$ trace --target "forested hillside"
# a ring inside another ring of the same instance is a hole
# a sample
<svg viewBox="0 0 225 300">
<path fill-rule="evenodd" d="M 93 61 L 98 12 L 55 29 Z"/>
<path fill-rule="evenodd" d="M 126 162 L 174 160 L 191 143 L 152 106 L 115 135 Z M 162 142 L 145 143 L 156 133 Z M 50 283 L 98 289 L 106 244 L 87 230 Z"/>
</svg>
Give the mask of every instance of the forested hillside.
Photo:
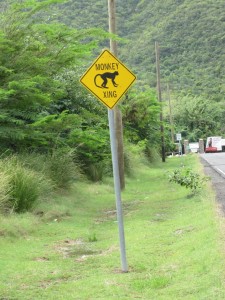
<svg viewBox="0 0 225 300">
<path fill-rule="evenodd" d="M 225 88 L 223 80 L 225 63 L 225 51 L 224 47 L 225 39 L 225 19 L 224 15 L 225 3 L 223 0 L 169 0 L 165 1 L 141 0 L 143 1 L 133 0 L 128 1 L 116 0 L 117 20 L 117 32 L 119 36 L 126 39 L 126 43 L 119 43 L 119 55 L 121 59 L 129 64 L 137 74 L 139 79 L 149 84 L 150 86 L 155 87 L 155 55 L 154 44 L 156 40 L 160 43 L 161 55 L 161 73 L 163 83 L 169 82 L 172 89 L 178 91 L 182 90 L 193 93 L 194 95 L 205 94 L 214 99 L 219 100 L 223 99 L 223 95 Z M 98 27 L 108 30 L 107 9 L 107 1 L 103 0 L 92 0 L 84 2 L 76 1 L 68 1 L 63 7 L 63 12 L 61 9 L 61 19 L 69 25 L 79 28 Z"/>
</svg>

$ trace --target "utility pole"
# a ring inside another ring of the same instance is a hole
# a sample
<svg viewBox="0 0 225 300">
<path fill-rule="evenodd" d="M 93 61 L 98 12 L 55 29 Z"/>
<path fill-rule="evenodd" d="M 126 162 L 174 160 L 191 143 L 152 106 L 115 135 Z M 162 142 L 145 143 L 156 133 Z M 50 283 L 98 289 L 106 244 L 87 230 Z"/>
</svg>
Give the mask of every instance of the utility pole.
<svg viewBox="0 0 225 300">
<path fill-rule="evenodd" d="M 155 46 L 156 60 L 156 65 L 157 81 L 157 85 L 158 101 L 159 101 L 161 105 L 160 116 L 160 122 L 161 140 L 161 148 L 162 162 L 165 162 L 165 149 L 164 132 L 163 120 L 162 105 L 161 87 L 160 80 L 160 72 L 159 55 L 159 47 L 158 42 L 155 42 Z"/>
<path fill-rule="evenodd" d="M 172 112 L 171 101 L 170 92 L 169 85 L 167 82 L 167 94 L 169 106 L 169 114 L 170 118 L 171 134 L 171 140 L 174 145 L 175 140 L 174 142 L 174 128 L 173 119 Z"/>
<path fill-rule="evenodd" d="M 122 118 L 122 114 L 120 110 L 116 107 L 115 106 L 114 113 L 115 127 L 117 144 L 118 154 L 119 169 L 120 181 L 120 186 L 122 190 L 125 188 L 124 164 L 124 159 L 123 138 L 123 131 Z M 111 33 L 115 34 L 116 32 L 116 15 L 115 0 L 108 0 L 109 25 L 109 33 Z M 115 55 L 117 57 L 118 53 L 117 52 L 117 43 L 114 39 L 110 39 L 110 49 L 111 53 Z"/>
<path fill-rule="evenodd" d="M 128 267 L 126 257 L 125 237 L 124 232 L 123 217 L 121 195 L 121 188 L 120 184 L 121 178 L 121 174 L 119 169 L 120 165 L 119 157 L 121 158 L 121 153 L 119 156 L 117 152 L 121 151 L 121 149 L 118 151 L 119 146 L 124 143 L 118 140 L 118 133 L 123 131 L 117 128 L 122 124 L 122 121 L 117 122 L 119 118 L 121 119 L 121 113 L 115 113 L 119 111 L 115 109 L 108 109 L 108 115 L 110 131 L 110 135 L 112 158 L 113 165 L 114 183 L 116 197 L 117 219 L 118 223 L 120 244 L 121 262 L 123 272 L 128 272 Z M 115 33 L 115 0 L 108 0 L 109 25 L 109 33 Z M 110 51 L 115 55 L 117 54 L 117 50 L 116 43 L 110 39 Z M 123 138 L 120 136 L 119 140 Z"/>
</svg>

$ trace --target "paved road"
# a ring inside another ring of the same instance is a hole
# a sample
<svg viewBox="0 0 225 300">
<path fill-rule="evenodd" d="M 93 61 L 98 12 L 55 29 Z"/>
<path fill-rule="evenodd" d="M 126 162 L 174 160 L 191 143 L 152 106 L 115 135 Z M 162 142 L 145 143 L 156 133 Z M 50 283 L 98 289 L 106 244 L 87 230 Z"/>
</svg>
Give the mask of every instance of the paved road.
<svg viewBox="0 0 225 300">
<path fill-rule="evenodd" d="M 205 153 L 200 155 L 212 168 L 222 176 L 225 178 L 225 152 L 220 152 L 222 153 Z"/>
<path fill-rule="evenodd" d="M 225 153 L 208 153 L 206 154 L 200 154 L 201 158 L 201 161 L 204 167 L 205 174 L 211 178 L 211 181 L 216 193 L 216 197 L 224 217 L 225 217 Z"/>
</svg>

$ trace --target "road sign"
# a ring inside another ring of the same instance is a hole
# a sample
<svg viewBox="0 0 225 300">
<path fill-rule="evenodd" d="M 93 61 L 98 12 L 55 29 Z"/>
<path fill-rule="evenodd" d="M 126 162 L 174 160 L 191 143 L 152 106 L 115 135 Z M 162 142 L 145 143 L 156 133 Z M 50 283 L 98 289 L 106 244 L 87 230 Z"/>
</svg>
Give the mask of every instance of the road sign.
<svg viewBox="0 0 225 300">
<path fill-rule="evenodd" d="M 181 141 L 182 139 L 181 133 L 177 133 L 176 135 L 176 139 L 177 141 Z"/>
<path fill-rule="evenodd" d="M 98 58 L 94 62 L 81 78 L 80 82 L 91 92 L 103 103 L 109 108 L 112 109 L 118 102 L 135 80 L 136 76 L 121 62 L 110 52 L 108 50 L 104 50 Z"/>
</svg>

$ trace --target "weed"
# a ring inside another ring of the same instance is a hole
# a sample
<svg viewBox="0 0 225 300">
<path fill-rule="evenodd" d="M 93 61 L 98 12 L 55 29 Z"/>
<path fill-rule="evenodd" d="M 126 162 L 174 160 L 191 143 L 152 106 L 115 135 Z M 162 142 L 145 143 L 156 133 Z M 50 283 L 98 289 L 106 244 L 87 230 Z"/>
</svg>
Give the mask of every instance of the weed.
<svg viewBox="0 0 225 300">
<path fill-rule="evenodd" d="M 88 237 L 88 241 L 91 242 L 96 242 L 97 240 L 96 234 L 94 233 L 90 234 Z"/>
</svg>

